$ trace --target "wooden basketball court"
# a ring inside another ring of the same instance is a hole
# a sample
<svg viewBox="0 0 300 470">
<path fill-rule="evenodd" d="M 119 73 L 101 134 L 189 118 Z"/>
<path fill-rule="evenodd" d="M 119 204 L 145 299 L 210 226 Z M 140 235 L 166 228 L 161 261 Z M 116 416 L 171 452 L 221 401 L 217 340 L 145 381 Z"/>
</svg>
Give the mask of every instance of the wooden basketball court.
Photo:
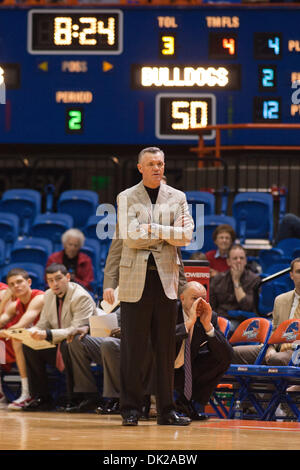
<svg viewBox="0 0 300 470">
<path fill-rule="evenodd" d="M 53 412 L 38 413 L 12 412 L 5 409 L 0 409 L 0 450 L 62 450 L 77 451 L 96 450 L 100 451 L 129 450 L 169 450 L 173 451 L 222 450 L 300 450 L 300 422 L 275 422 L 224 420 L 212 418 L 204 422 L 194 422 L 189 426 L 184 427 L 168 426 L 158 426 L 155 420 L 140 422 L 137 427 L 122 427 L 120 415 L 104 416 L 93 414 L 72 414 Z"/>
</svg>

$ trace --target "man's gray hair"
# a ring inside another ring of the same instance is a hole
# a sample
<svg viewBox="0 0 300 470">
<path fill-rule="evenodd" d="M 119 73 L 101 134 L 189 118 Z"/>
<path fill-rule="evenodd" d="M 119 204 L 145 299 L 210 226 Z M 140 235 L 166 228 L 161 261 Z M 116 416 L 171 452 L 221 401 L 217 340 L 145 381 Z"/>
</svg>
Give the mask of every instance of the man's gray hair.
<svg viewBox="0 0 300 470">
<path fill-rule="evenodd" d="M 151 153 L 156 154 L 158 153 L 162 155 L 164 159 L 164 153 L 160 148 L 156 147 L 149 147 L 140 151 L 140 153 L 138 155 L 138 163 L 140 163 L 144 154 L 147 153 Z"/>
<path fill-rule="evenodd" d="M 67 241 L 69 237 L 75 238 L 79 240 L 80 242 L 80 247 L 82 247 L 85 241 L 85 237 L 83 233 L 78 229 L 74 228 L 72 228 L 64 232 L 61 238 L 62 244 L 64 245 Z"/>
</svg>

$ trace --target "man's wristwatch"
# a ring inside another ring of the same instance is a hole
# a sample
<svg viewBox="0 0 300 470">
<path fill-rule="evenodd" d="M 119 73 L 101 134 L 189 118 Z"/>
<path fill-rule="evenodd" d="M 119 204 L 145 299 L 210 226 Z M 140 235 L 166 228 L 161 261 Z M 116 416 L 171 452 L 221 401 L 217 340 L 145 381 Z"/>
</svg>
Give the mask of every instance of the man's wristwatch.
<svg viewBox="0 0 300 470">
<path fill-rule="evenodd" d="M 234 288 L 237 288 L 241 287 L 240 283 L 234 283 Z"/>
</svg>

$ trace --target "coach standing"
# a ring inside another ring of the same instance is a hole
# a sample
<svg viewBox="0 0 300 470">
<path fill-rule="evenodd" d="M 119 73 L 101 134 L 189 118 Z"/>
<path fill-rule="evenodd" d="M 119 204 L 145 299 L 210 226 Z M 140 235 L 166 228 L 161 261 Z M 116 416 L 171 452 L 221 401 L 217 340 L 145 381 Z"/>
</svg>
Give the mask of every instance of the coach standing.
<svg viewBox="0 0 300 470">
<path fill-rule="evenodd" d="M 191 419 L 180 416 L 175 412 L 173 398 L 173 384 L 175 344 L 176 305 L 180 261 L 177 254 L 176 246 L 187 246 L 191 241 L 193 229 L 193 221 L 189 213 L 185 194 L 161 182 L 164 172 L 164 154 L 159 148 L 150 147 L 140 151 L 137 168 L 142 175 L 142 182 L 120 193 L 118 197 L 118 216 L 117 233 L 123 240 L 119 277 L 119 296 L 121 303 L 121 388 L 120 405 L 124 426 L 137 425 L 143 402 L 142 370 L 144 366 L 146 345 L 151 343 L 156 367 L 155 387 L 156 391 L 156 403 L 158 414 L 157 423 L 161 425 L 188 425 Z"/>
</svg>

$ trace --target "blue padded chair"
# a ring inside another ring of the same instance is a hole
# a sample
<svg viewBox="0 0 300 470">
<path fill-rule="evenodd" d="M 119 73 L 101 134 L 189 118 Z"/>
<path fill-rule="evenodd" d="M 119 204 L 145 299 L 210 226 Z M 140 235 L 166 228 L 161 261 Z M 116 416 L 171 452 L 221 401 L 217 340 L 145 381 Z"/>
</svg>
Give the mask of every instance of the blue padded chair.
<svg viewBox="0 0 300 470">
<path fill-rule="evenodd" d="M 6 262 L 6 247 L 5 243 L 1 238 L 0 241 L 0 276 Z"/>
<path fill-rule="evenodd" d="M 267 272 L 268 269 L 272 267 L 272 265 L 280 263 L 289 263 L 290 260 L 289 257 L 286 257 L 282 249 L 276 248 L 273 248 L 269 249 L 261 250 L 258 257 L 258 261 L 262 269 L 262 272 Z"/>
<path fill-rule="evenodd" d="M 43 265 L 35 263 L 27 262 L 22 262 L 22 264 L 18 263 L 11 263 L 5 266 L 2 272 L 2 282 L 6 282 L 6 277 L 8 272 L 12 269 L 16 268 L 20 268 L 20 267 L 28 272 L 31 279 L 32 279 L 32 283 L 31 287 L 35 289 L 39 289 L 44 290 L 45 288 L 44 274 L 45 268 Z"/>
<path fill-rule="evenodd" d="M 294 257 L 294 252 L 296 249 L 300 249 L 300 239 L 298 238 L 289 238 L 281 240 L 276 244 L 275 248 L 280 249 L 283 251 L 285 256 L 291 259 Z"/>
<path fill-rule="evenodd" d="M 97 239 L 98 240 L 105 241 L 107 238 L 112 239 L 113 235 L 115 231 L 116 223 L 116 214 L 110 214 L 106 215 L 98 216 L 100 215 L 94 215 L 89 217 L 85 226 L 83 229 L 83 233 L 89 238 Z M 103 234 L 104 238 L 100 235 Z"/>
<path fill-rule="evenodd" d="M 287 269 L 290 268 L 290 263 L 277 263 L 268 267 L 267 270 L 260 276 L 264 277 L 277 273 L 278 273 Z M 294 288 L 294 284 L 290 277 L 289 271 L 277 278 L 276 281 L 277 285 L 281 285 L 280 284 L 285 286 L 286 291 L 295 289 Z"/>
<path fill-rule="evenodd" d="M 11 248 L 14 242 L 17 238 L 19 233 L 19 217 L 15 214 L 4 212 L 0 212 L 0 238 L 5 242 L 6 252 L 6 259 L 9 261 Z"/>
<path fill-rule="evenodd" d="M 83 246 L 80 251 L 84 253 L 90 257 L 92 261 L 94 273 L 94 281 L 92 284 L 92 288 L 95 295 L 98 293 L 101 277 L 101 244 L 99 240 L 94 239 L 90 238 L 86 238 Z"/>
<path fill-rule="evenodd" d="M 273 310 L 275 297 L 281 293 L 276 282 L 277 281 L 273 281 L 262 285 L 261 288 L 259 295 L 258 308 L 259 313 L 266 316 L 266 315 L 270 314 Z"/>
<path fill-rule="evenodd" d="M 211 193 L 203 191 L 187 191 L 185 192 L 188 204 L 192 204 L 192 211 L 191 216 L 192 214 L 195 224 L 196 222 L 197 217 L 196 210 L 196 204 L 203 204 L 204 206 L 204 215 L 210 215 L 215 214 L 215 196 Z"/>
<path fill-rule="evenodd" d="M 293 252 L 292 259 L 294 259 L 300 257 L 300 248 L 296 248 Z"/>
<path fill-rule="evenodd" d="M 41 212 L 41 195 L 38 191 L 30 189 L 12 189 L 4 192 L 1 199 L 0 204 L 0 210 L 3 212 L 9 212 L 18 215 L 20 222 L 20 235 L 28 235 L 30 227 L 33 221 L 37 214 Z"/>
<path fill-rule="evenodd" d="M 56 213 L 48 213 L 46 214 L 41 214 L 37 215 L 34 221 L 30 230 L 30 235 L 35 237 L 48 238 L 53 244 L 53 251 L 58 251 L 62 249 L 61 237 L 64 232 L 69 229 L 73 227 L 73 218 L 70 214 Z"/>
<path fill-rule="evenodd" d="M 273 238 L 273 199 L 272 195 L 268 193 L 252 192 L 246 192 L 244 193 L 240 193 L 235 196 L 232 206 L 232 214 L 236 221 L 236 227 L 237 237 L 240 239 L 241 243 L 245 243 L 245 239 L 263 239 L 272 242 Z"/>
<path fill-rule="evenodd" d="M 96 214 L 96 211 L 99 204 L 99 198 L 97 193 L 93 191 L 87 190 L 70 190 L 62 192 L 57 202 L 57 212 L 65 213 L 71 215 L 74 221 L 74 227 L 81 229 L 86 225 L 87 220 L 89 216 Z"/>
<path fill-rule="evenodd" d="M 27 262 L 40 264 L 46 266 L 47 259 L 53 251 L 53 245 L 51 240 L 45 238 L 33 237 L 24 237 L 23 239 L 17 240 L 12 247 L 11 254 L 10 263 L 19 263 L 21 267 L 23 262 Z"/>
</svg>

